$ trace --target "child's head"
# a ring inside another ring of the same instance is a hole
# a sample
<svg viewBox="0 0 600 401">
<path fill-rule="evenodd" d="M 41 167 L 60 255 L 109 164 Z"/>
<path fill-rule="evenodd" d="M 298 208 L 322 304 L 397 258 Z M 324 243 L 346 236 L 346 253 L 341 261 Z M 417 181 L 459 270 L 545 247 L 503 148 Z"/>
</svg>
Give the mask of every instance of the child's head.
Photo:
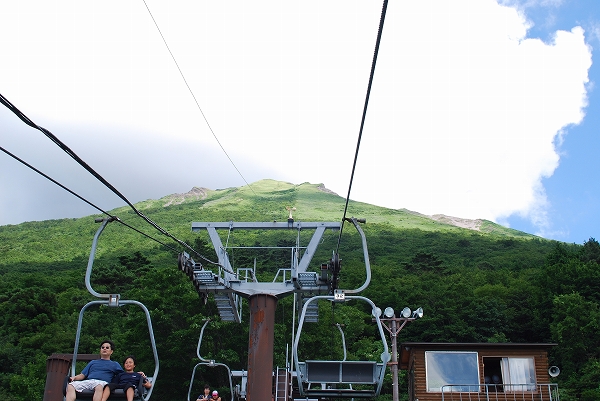
<svg viewBox="0 0 600 401">
<path fill-rule="evenodd" d="M 123 367 L 125 370 L 126 371 L 133 371 L 136 365 L 136 363 L 135 359 L 133 355 L 130 355 L 126 357 L 123 363 Z"/>
</svg>

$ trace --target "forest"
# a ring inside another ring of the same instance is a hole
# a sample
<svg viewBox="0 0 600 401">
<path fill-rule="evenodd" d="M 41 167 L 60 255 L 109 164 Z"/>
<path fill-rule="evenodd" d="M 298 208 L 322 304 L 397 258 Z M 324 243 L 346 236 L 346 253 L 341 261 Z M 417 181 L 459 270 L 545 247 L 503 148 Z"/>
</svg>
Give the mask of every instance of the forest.
<svg viewBox="0 0 600 401">
<path fill-rule="evenodd" d="M 600 244 L 592 237 L 581 245 L 560 243 L 484 222 L 477 231 L 445 224 L 406 210 L 392 210 L 350 201 L 349 214 L 368 220 L 363 226 L 367 240 L 373 279 L 363 294 L 381 308 L 423 307 L 424 317 L 406 326 L 399 335 L 400 342 L 480 342 L 557 343 L 550 355 L 550 363 L 559 367 L 562 373 L 557 377 L 561 400 L 600 400 Z M 72 353 L 80 308 L 95 298 L 86 289 L 84 278 L 93 237 L 98 228 L 94 215 L 81 218 L 31 222 L 0 227 L 0 399 L 6 401 L 42 400 L 45 385 L 47 357 L 54 353 Z M 186 275 L 176 267 L 180 245 L 155 231 L 126 207 L 110 211 L 148 237 L 117 222 L 110 223 L 99 240 L 91 282 L 97 292 L 119 293 L 122 299 L 139 300 L 150 312 L 161 366 L 151 398 L 158 401 L 186 401 L 193 368 L 199 362 L 196 352 L 201 327 L 210 318 L 202 343 L 202 356 L 228 365 L 233 371 L 247 368 L 248 314 L 245 309 L 241 324 L 220 321 L 212 295 L 205 304 Z M 288 207 L 295 207 L 294 219 L 308 221 L 341 221 L 344 199 L 310 183 L 296 185 L 268 180 L 254 183 L 252 191 L 245 187 L 208 191 L 204 197 L 178 195 L 142 202 L 135 206 L 172 234 L 212 261 L 217 258 L 207 235 L 190 232 L 191 221 L 286 221 Z M 319 303 L 319 322 L 307 325 L 300 345 L 303 358 L 340 358 L 342 347 L 336 323 L 343 325 L 349 359 L 376 360 L 381 352 L 370 312 L 364 305 L 349 303 L 342 305 Z M 95 354 L 101 341 L 109 338 L 117 344 L 113 357 L 118 362 L 131 353 L 137 357 L 139 369 L 152 373 L 154 362 L 145 317 L 139 309 L 127 305 L 118 308 L 98 307 L 86 313 L 78 352 Z M 234 232 L 227 237 L 230 256 L 236 266 L 252 267 L 256 263 L 256 273 L 266 280 L 291 262 L 289 248 L 295 242 L 295 234 Z M 347 226 L 339 238 L 341 263 L 340 288 L 356 289 L 366 278 L 359 235 Z M 276 314 L 274 367 L 285 367 L 289 357 L 295 311 L 292 296 L 279 299 Z M 205 382 L 218 389 L 226 400 L 230 396 L 227 378 L 222 371 L 208 368 L 199 371 L 192 385 L 192 398 L 199 394 Z M 315 270 L 330 259 L 340 233 L 326 233 L 313 260 Z M 391 374 L 388 368 L 379 400 L 392 400 Z M 405 372 L 400 372 L 400 399 L 408 400 Z M 260 246 L 271 247 L 252 255 L 249 249 Z"/>
</svg>

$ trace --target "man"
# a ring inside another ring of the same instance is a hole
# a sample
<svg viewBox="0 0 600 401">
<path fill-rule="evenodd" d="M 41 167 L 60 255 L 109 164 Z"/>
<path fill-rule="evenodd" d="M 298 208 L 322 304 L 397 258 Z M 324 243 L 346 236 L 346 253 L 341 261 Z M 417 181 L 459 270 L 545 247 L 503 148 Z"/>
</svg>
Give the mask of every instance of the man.
<svg viewBox="0 0 600 401">
<path fill-rule="evenodd" d="M 70 377 L 70 381 L 67 386 L 66 396 L 65 401 L 75 401 L 77 393 L 86 390 L 94 390 L 93 401 L 101 401 L 103 389 L 106 384 L 111 381 L 115 375 L 124 371 L 119 363 L 110 359 L 114 349 L 114 342 L 107 340 L 101 343 L 100 352 L 100 359 L 91 361 L 87 365 L 80 374 Z"/>
</svg>

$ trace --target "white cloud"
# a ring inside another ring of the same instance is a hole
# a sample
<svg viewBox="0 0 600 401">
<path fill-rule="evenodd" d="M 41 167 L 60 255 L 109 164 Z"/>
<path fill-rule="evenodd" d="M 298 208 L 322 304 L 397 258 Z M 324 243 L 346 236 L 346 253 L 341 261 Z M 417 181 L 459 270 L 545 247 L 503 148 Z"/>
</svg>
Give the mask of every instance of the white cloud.
<svg viewBox="0 0 600 401">
<path fill-rule="evenodd" d="M 427 9 L 426 2 L 414 2 L 414 11 L 394 24 L 394 33 L 381 49 L 385 67 L 377 71 L 375 99 L 378 110 L 369 130 L 389 132 L 375 140 L 367 139 L 363 150 L 369 155 L 360 160 L 381 174 L 359 169 L 359 182 L 369 182 L 373 191 L 365 200 L 375 202 L 393 195 L 393 205 L 429 214 L 443 213 L 461 217 L 500 220 L 515 212 L 527 216 L 539 227 L 545 225 L 547 202 L 541 179 L 552 175 L 560 160 L 553 141 L 567 126 L 581 122 L 586 104 L 587 73 L 591 63 L 591 52 L 585 43 L 582 29 L 576 27 L 570 32 L 558 31 L 552 44 L 525 37 L 527 21 L 515 10 L 488 2 L 453 1 L 451 10 Z M 419 26 L 408 24 L 413 15 L 427 15 L 418 21 Z M 443 36 L 434 34 L 436 27 L 446 27 Z"/>
<path fill-rule="evenodd" d="M 499 221 L 516 212 L 543 226 L 548 205 L 541 182 L 556 170 L 560 159 L 555 144 L 558 134 L 581 121 L 586 103 L 586 82 L 592 57 L 581 28 L 557 32 L 553 44 L 525 37 L 530 24 L 523 12 L 488 0 L 423 1 L 389 3 L 351 198 L 393 208 L 406 208 L 428 214 L 441 213 L 468 218 L 484 218 Z M 249 181 L 265 178 L 318 182 L 346 196 L 381 9 L 377 2 L 350 1 L 286 3 L 278 2 L 147 2 L 215 135 Z M 12 3 L 0 16 L 0 50 L 5 60 L 0 66 L 1 92 L 37 122 L 59 136 L 77 126 L 79 134 L 70 137 L 91 159 L 94 147 L 113 147 L 136 156 L 112 158 L 109 165 L 100 157 L 93 159 L 100 171 L 113 171 L 125 186 L 136 180 L 125 172 L 137 171 L 145 184 L 155 175 L 178 183 L 182 191 L 221 180 L 219 187 L 245 185 L 218 146 L 177 70 L 143 3 L 62 1 L 50 3 L 32 0 Z M 133 201 L 149 198 L 151 192 L 138 185 Z M 142 143 L 161 163 L 145 158 L 137 146 Z M 211 163 L 202 155 L 210 148 Z"/>
</svg>

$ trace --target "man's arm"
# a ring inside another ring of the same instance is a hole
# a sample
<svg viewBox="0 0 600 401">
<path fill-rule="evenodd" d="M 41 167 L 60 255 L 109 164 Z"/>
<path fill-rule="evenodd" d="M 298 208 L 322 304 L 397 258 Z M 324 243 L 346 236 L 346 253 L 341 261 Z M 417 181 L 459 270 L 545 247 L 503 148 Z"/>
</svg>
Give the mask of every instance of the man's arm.
<svg viewBox="0 0 600 401">
<path fill-rule="evenodd" d="M 75 376 L 71 376 L 70 378 L 70 381 L 80 381 L 85 379 L 87 377 L 82 373 L 79 374 Z"/>
</svg>

